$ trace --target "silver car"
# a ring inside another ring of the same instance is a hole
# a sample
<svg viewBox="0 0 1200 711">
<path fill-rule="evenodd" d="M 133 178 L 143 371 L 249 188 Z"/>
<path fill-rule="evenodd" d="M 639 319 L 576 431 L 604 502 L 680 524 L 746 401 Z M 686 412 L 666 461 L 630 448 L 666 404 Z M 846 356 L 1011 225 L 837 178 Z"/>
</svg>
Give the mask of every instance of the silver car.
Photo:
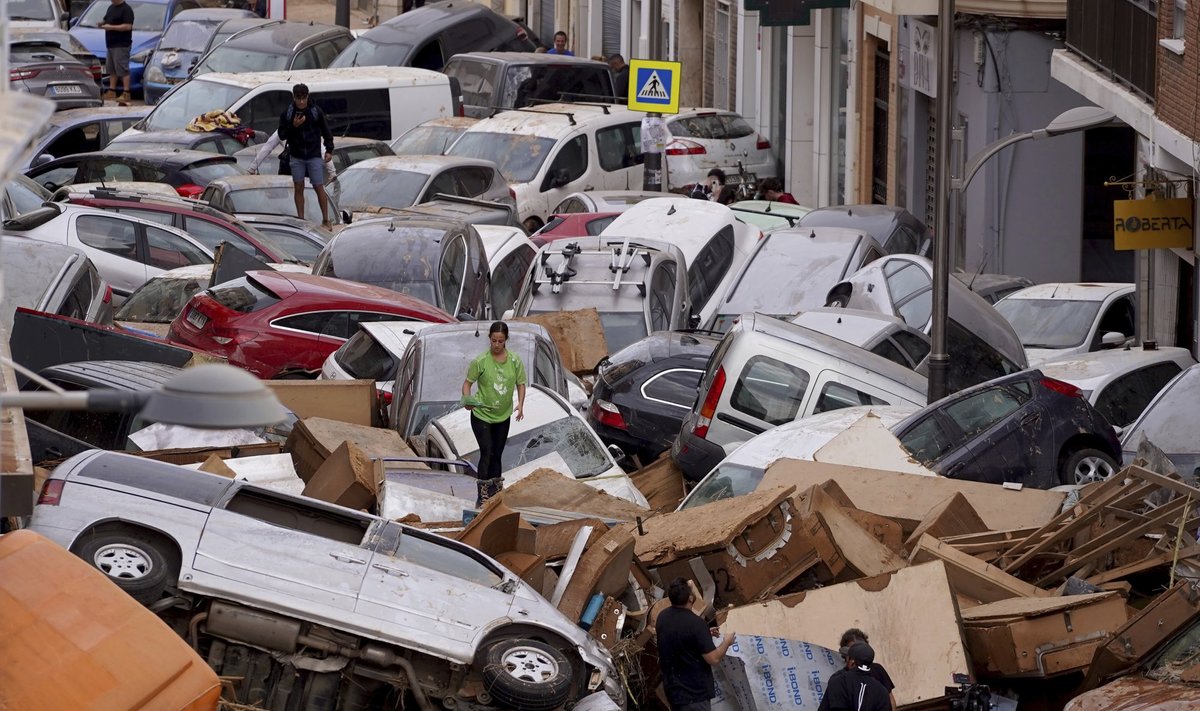
<svg viewBox="0 0 1200 711">
<path fill-rule="evenodd" d="M 499 202 L 515 207 L 515 201 L 494 163 L 486 159 L 440 156 L 390 156 L 368 159 L 354 164 L 339 173 L 331 188 L 331 194 L 342 208 L 352 213 L 377 213 L 380 208 L 403 209 L 432 200 L 440 194 Z"/>
<path fill-rule="evenodd" d="M 454 540 L 358 511 L 270 490 L 242 481 L 118 453 L 90 450 L 59 464 L 43 488 L 30 527 L 80 556 L 128 593 L 186 630 L 212 663 L 224 661 L 223 673 L 232 673 L 228 652 L 239 646 L 252 661 L 253 675 L 262 683 L 241 685 L 248 695 L 259 685 L 260 699 L 284 699 L 321 690 L 332 708 L 365 708 L 371 699 L 414 700 L 419 708 L 475 709 L 501 707 L 549 711 L 601 689 L 623 708 L 624 694 L 607 651 L 531 587 L 488 556 Z"/>
<path fill-rule="evenodd" d="M 13 90 L 24 91 L 54 101 L 58 109 L 94 108 L 103 105 L 99 87 L 92 75 L 91 68 L 78 61 L 70 52 L 50 41 L 23 41 L 11 43 L 8 48 L 10 86 Z"/>
<path fill-rule="evenodd" d="M 93 264 L 81 250 L 66 246 L 49 244 L 14 236 L 0 235 L 0 262 L 5 265 L 0 296 L 0 326 L 6 334 L 11 333 L 15 309 L 21 307 L 80 319 L 85 321 L 110 325 L 113 319 L 112 295 L 108 284 L 100 276 Z"/>
</svg>

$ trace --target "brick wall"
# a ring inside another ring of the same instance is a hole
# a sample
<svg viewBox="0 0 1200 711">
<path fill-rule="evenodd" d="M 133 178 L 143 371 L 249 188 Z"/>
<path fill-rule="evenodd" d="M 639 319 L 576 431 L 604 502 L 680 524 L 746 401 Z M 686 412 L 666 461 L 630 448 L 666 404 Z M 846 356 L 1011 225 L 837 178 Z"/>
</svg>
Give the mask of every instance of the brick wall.
<svg viewBox="0 0 1200 711">
<path fill-rule="evenodd" d="M 1158 65 L 1156 110 L 1158 117 L 1193 140 L 1200 140 L 1200 0 L 1189 0 L 1184 34 L 1185 52 L 1181 55 L 1161 46 L 1158 47 Z M 1173 37 L 1175 0 L 1163 0 L 1159 5 L 1158 35 L 1161 40 Z"/>
</svg>

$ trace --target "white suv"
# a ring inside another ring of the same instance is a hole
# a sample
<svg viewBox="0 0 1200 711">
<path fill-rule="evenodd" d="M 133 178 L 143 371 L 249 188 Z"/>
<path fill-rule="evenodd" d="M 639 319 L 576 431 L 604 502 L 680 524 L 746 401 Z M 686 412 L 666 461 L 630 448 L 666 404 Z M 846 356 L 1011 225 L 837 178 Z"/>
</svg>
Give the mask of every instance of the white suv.
<svg viewBox="0 0 1200 711">
<path fill-rule="evenodd" d="M 488 159 L 494 162 L 508 181 L 516 198 L 520 220 L 531 234 L 540 228 L 551 213 L 551 209 L 572 193 L 593 190 L 641 189 L 643 174 L 640 127 L 641 115 L 615 105 L 585 104 L 547 104 L 532 108 L 507 111 L 479 121 L 464 132 L 446 154 Z"/>
</svg>

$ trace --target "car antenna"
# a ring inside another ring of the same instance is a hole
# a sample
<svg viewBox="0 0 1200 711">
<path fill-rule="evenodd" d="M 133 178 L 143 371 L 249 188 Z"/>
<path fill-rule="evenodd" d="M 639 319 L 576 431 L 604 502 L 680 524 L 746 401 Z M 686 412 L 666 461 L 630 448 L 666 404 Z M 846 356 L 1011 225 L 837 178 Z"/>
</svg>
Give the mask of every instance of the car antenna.
<svg viewBox="0 0 1200 711">
<path fill-rule="evenodd" d="M 673 215 L 676 213 L 676 209 L 674 204 L 672 204 L 666 214 L 669 215 Z"/>
<path fill-rule="evenodd" d="M 972 289 L 975 280 L 981 275 L 986 264 L 988 254 L 985 252 L 981 259 L 979 266 L 975 273 L 972 277 L 970 281 L 967 285 L 968 289 Z"/>
</svg>

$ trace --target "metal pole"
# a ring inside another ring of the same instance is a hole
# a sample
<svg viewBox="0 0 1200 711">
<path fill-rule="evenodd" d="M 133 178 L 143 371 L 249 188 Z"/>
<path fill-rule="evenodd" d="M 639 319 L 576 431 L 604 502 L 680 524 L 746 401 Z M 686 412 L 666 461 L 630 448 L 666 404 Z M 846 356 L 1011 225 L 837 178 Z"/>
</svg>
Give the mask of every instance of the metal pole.
<svg viewBox="0 0 1200 711">
<path fill-rule="evenodd" d="M 928 367 L 928 401 L 932 403 L 948 394 L 948 379 L 949 357 L 946 344 L 946 333 L 948 322 L 948 292 L 951 242 L 950 211 L 952 185 L 950 171 L 950 142 L 953 111 L 954 31 L 953 25 L 955 13 L 954 0 L 939 0 L 939 26 L 936 146 L 936 188 L 933 284 L 932 346 Z"/>
<path fill-rule="evenodd" d="M 659 138 L 663 125 L 661 114 L 656 112 L 649 112 L 642 121 L 642 127 L 641 131 L 644 150 L 643 177 L 643 190 L 657 192 L 663 192 L 663 153 L 664 147 Z"/>
<path fill-rule="evenodd" d="M 346 28 L 350 28 L 351 14 L 350 0 L 336 0 L 335 7 L 335 24 Z"/>
</svg>

